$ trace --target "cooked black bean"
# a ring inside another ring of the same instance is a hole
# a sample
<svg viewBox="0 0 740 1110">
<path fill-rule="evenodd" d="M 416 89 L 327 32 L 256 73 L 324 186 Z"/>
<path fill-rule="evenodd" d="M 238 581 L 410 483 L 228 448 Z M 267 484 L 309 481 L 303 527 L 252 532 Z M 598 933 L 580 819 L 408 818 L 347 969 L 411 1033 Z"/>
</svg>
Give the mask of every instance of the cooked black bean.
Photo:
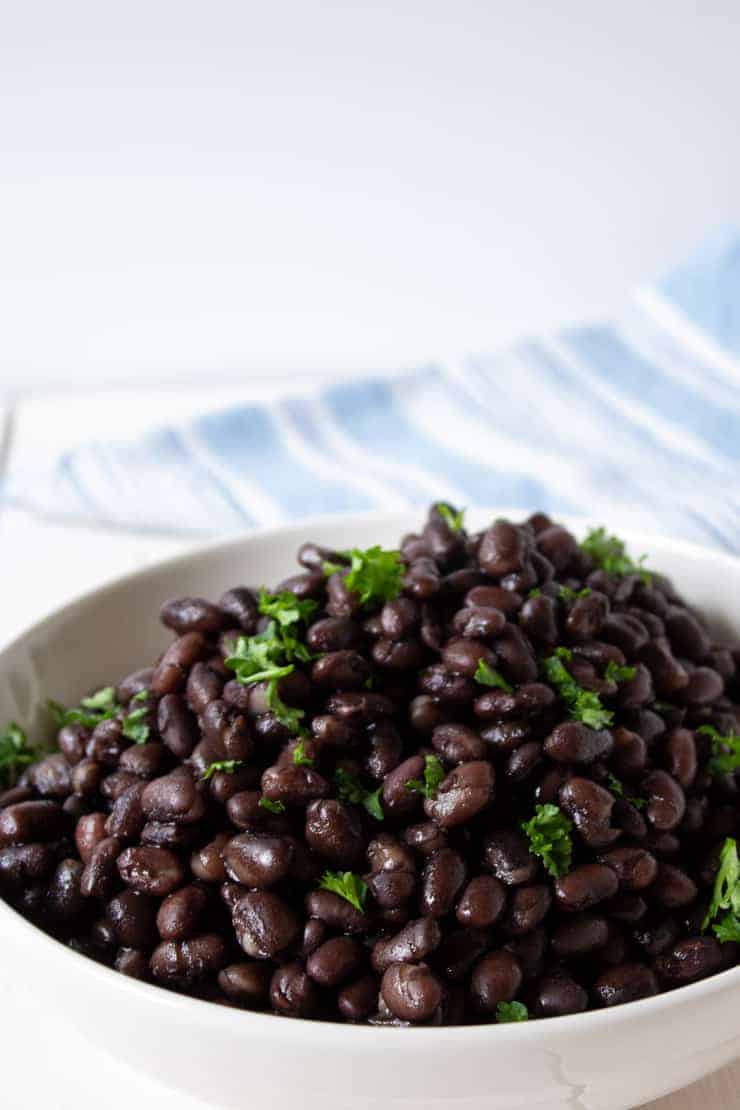
<svg viewBox="0 0 740 1110">
<path fill-rule="evenodd" d="M 442 1002 L 443 990 L 441 983 L 430 969 L 425 964 L 413 965 L 398 963 L 392 965 L 384 972 L 381 984 L 381 996 L 391 1012 L 402 1021 L 423 1022 L 431 1019 Z"/>
<path fill-rule="evenodd" d="M 632 891 L 641 890 L 651 885 L 655 880 L 658 873 L 658 863 L 652 854 L 640 846 L 619 845 L 600 856 L 600 860 L 612 868 L 618 878 L 620 889 Z"/>
<path fill-rule="evenodd" d="M 232 908 L 232 918 L 237 938 L 246 954 L 256 959 L 270 959 L 292 944 L 300 935 L 300 922 L 290 906 L 279 896 L 269 891 L 250 891 L 243 895 Z"/>
<path fill-rule="evenodd" d="M 720 943 L 712 936 L 694 936 L 678 942 L 673 948 L 657 957 L 654 963 L 654 969 L 660 980 L 672 986 L 676 986 L 698 980 L 716 972 L 721 968 L 723 961 Z"/>
<path fill-rule="evenodd" d="M 538 983 L 534 994 L 533 1007 L 534 1014 L 539 1017 L 547 1017 L 578 1013 L 586 1010 L 588 1003 L 588 993 L 582 986 L 573 979 L 565 975 L 560 974 L 544 977 Z"/>
<path fill-rule="evenodd" d="M 177 888 L 184 881 L 184 872 L 179 860 L 173 853 L 166 849 L 143 846 L 126 848 L 119 856 L 117 862 L 119 872 L 125 884 L 137 892 L 163 897 Z"/>
<path fill-rule="evenodd" d="M 323 987 L 334 988 L 354 976 L 361 967 L 365 958 L 365 950 L 359 942 L 347 936 L 332 938 L 324 942 L 309 955 L 306 964 L 306 970 L 309 976 Z"/>
<path fill-rule="evenodd" d="M 544 750 L 550 759 L 566 763 L 590 763 L 608 756 L 613 749 L 613 740 L 609 730 L 595 730 L 577 721 L 571 721 L 558 725 L 544 740 Z"/>
<path fill-rule="evenodd" d="M 536 857 L 530 853 L 528 842 L 521 833 L 513 829 L 497 830 L 488 836 L 484 844 L 484 862 L 491 870 L 496 878 L 508 886 L 516 886 L 531 882 L 537 875 L 540 869 L 539 863 Z"/>
<path fill-rule="evenodd" d="M 408 923 L 394 936 L 388 939 L 378 940 L 373 947 L 371 956 L 374 969 L 381 974 L 394 963 L 415 963 L 424 959 L 438 947 L 442 935 L 438 923 L 431 917 L 423 917 Z"/>
<path fill-rule="evenodd" d="M 351 1022 L 360 1022 L 367 1019 L 372 1012 L 377 1006 L 379 989 L 379 985 L 373 976 L 366 975 L 343 987 L 339 992 L 337 998 L 337 1006 L 342 1017 Z"/>
<path fill-rule="evenodd" d="M 663 770 L 653 770 L 641 780 L 640 789 L 643 795 L 648 798 L 646 813 L 647 819 L 658 832 L 672 831 L 680 822 L 684 815 L 686 806 L 685 796 L 678 782 Z"/>
<path fill-rule="evenodd" d="M 202 887 L 192 884 L 181 888 L 164 899 L 158 911 L 156 921 L 161 940 L 181 941 L 190 938 L 196 933 L 198 924 L 208 902 L 208 895 Z"/>
<path fill-rule="evenodd" d="M 441 848 L 430 857 L 424 867 L 420 899 L 420 908 L 425 915 L 432 917 L 443 917 L 451 911 L 455 900 L 465 880 L 466 870 L 464 862 L 458 853 L 449 848 Z"/>
<path fill-rule="evenodd" d="M 122 847 L 121 840 L 114 836 L 108 836 L 96 844 L 81 874 L 80 888 L 83 896 L 101 898 L 109 897 L 112 893 L 116 882 L 116 863 Z"/>
<path fill-rule="evenodd" d="M 593 990 L 597 1004 L 608 1007 L 653 996 L 658 993 L 658 984 L 652 971 L 643 964 L 631 963 L 617 966 L 609 969 L 596 980 Z"/>
<path fill-rule="evenodd" d="M 519 991 L 523 978 L 520 964 L 514 955 L 505 949 L 499 949 L 483 957 L 476 966 L 471 977 L 470 992 L 474 1007 L 483 1014 L 495 1014 L 498 1004 L 512 1000 Z"/>
<path fill-rule="evenodd" d="M 508 900 L 506 912 L 502 923 L 505 932 L 510 936 L 520 936 L 533 931 L 540 925 L 548 912 L 552 901 L 552 895 L 548 886 L 541 884 L 534 884 L 515 887 Z"/>
<path fill-rule="evenodd" d="M 226 955 L 224 941 L 218 934 L 208 934 L 180 941 L 170 940 L 163 941 L 155 948 L 150 961 L 151 972 L 156 979 L 165 982 L 176 982 L 191 983 L 213 975 L 218 972 L 225 962 Z"/>
<path fill-rule="evenodd" d="M 285 879 L 290 872 L 294 856 L 294 846 L 288 838 L 259 833 L 244 832 L 227 841 L 223 848 L 223 858 L 226 871 L 233 880 L 251 888 L 266 889 Z"/>
<path fill-rule="evenodd" d="M 157 900 L 130 889 L 115 896 L 108 904 L 106 910 L 107 916 L 113 926 L 117 941 L 121 946 L 148 949 L 157 941 L 156 917 L 157 909 Z"/>
<path fill-rule="evenodd" d="M 553 928 L 551 942 L 553 951 L 558 958 L 566 959 L 582 956 L 604 947 L 609 939 L 609 928 L 607 920 L 603 917 L 582 913 L 565 919 Z"/>
<path fill-rule="evenodd" d="M 459 765 L 441 782 L 435 796 L 425 800 L 424 807 L 426 814 L 443 828 L 457 826 L 470 820 L 488 805 L 492 799 L 495 775 L 491 764 L 481 761 L 473 761 Z"/>
<path fill-rule="evenodd" d="M 14 888 L 33 884 L 44 878 L 49 872 L 54 864 L 54 855 L 49 846 L 42 844 L 28 844 L 7 847 L 0 849 L 0 887 L 4 884 Z"/>
<path fill-rule="evenodd" d="M 497 922 L 504 910 L 506 903 L 506 890 L 502 883 L 492 876 L 480 875 L 472 879 L 465 887 L 456 907 L 456 916 L 461 925 L 478 929 L 488 929 Z"/>
<path fill-rule="evenodd" d="M 218 972 L 218 984 L 229 999 L 248 1008 L 261 1008 L 268 1000 L 272 970 L 268 965 L 258 961 L 227 965 Z"/>
<path fill-rule="evenodd" d="M 158 697 L 180 690 L 185 684 L 188 670 L 206 651 L 206 642 L 199 632 L 188 632 L 177 639 L 168 647 L 152 674 L 151 689 Z"/>
<path fill-rule="evenodd" d="M 615 871 L 606 865 L 594 863 L 582 865 L 574 869 L 568 874 L 557 879 L 554 885 L 555 898 L 560 907 L 569 911 L 580 911 L 585 910 L 613 896 L 617 891 L 619 883 Z"/>
<path fill-rule="evenodd" d="M 60 806 L 54 801 L 23 801 L 0 810 L 0 847 L 35 842 L 48 842 L 62 836 L 67 828 L 67 819 Z"/>
</svg>

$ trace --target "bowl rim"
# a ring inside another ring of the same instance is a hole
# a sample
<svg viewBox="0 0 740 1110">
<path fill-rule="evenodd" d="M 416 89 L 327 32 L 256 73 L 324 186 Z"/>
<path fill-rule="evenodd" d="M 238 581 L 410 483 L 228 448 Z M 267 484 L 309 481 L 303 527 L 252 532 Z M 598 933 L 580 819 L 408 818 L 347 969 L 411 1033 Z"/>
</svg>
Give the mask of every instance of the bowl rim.
<svg viewBox="0 0 740 1110">
<path fill-rule="evenodd" d="M 282 1020 L 280 1015 L 230 1006 L 176 992 L 128 976 L 77 952 L 30 922 L 4 900 L 0 899 L 0 925 L 13 930 L 30 945 L 40 943 L 53 960 L 55 948 L 70 958 L 70 973 L 75 969 L 98 980 L 101 986 L 126 992 L 131 999 L 157 1005 L 163 1011 L 181 1010 L 184 1015 L 238 1032 L 268 1033 L 279 1020 L 283 1036 L 300 1043 L 318 1032 L 323 1041 L 336 1040 L 370 1048 L 373 1032 L 398 1031 L 398 1027 L 313 1019 Z M 397 1050 L 417 1053 L 419 1042 L 465 1044 L 490 1036 L 490 1025 L 497 1025 L 497 1040 L 525 1042 L 540 1038 L 560 1039 L 621 1024 L 639 1017 L 646 1019 L 679 1006 L 694 1006 L 699 1000 L 740 987 L 740 965 L 695 982 L 646 998 L 607 1008 L 551 1018 L 509 1023 L 484 1022 L 478 1025 L 404 1026 L 404 1036 L 396 1037 Z M 146 578 L 208 560 L 257 541 L 297 541 L 312 529 L 365 527 L 374 524 L 410 530 L 414 507 L 401 511 L 309 516 L 296 524 L 265 527 L 198 545 L 121 575 L 113 576 L 90 590 L 82 591 L 49 612 L 6 642 L 0 642 L 0 669 L 7 654 L 75 611 Z M 688 560 L 707 561 L 740 571 L 740 558 L 723 551 L 617 524 L 621 537 L 640 546 L 666 548 Z M 517 519 L 529 514 L 526 509 L 472 507 L 467 511 L 478 521 L 504 515 Z M 590 524 L 590 517 L 558 514 L 558 522 L 580 533 Z"/>
</svg>

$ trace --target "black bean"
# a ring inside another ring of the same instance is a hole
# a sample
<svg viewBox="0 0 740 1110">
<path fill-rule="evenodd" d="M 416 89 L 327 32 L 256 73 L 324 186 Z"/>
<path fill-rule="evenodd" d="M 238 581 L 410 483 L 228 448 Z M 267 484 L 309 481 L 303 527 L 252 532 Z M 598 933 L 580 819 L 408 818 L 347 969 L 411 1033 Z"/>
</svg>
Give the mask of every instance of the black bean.
<svg viewBox="0 0 740 1110">
<path fill-rule="evenodd" d="M 641 794 L 648 799 L 646 814 L 648 820 L 658 832 L 672 831 L 681 821 L 685 813 L 686 801 L 683 791 L 677 781 L 664 771 L 654 769 L 641 780 L 640 787 Z"/>
<path fill-rule="evenodd" d="M 366 975 L 343 987 L 339 992 L 337 998 L 337 1005 L 340 1013 L 348 1022 L 360 1022 L 366 1019 L 377 1006 L 379 985 L 373 976 Z"/>
<path fill-rule="evenodd" d="M 484 743 L 476 732 L 464 725 L 458 724 L 444 724 L 436 727 L 432 735 L 432 745 L 447 763 L 457 763 L 468 762 L 482 759 L 485 751 Z"/>
<path fill-rule="evenodd" d="M 223 859 L 227 874 L 235 881 L 252 888 L 266 889 L 285 879 L 290 872 L 294 857 L 294 846 L 288 838 L 258 833 L 244 832 L 227 841 L 223 848 Z"/>
<path fill-rule="evenodd" d="M 223 594 L 219 601 L 219 607 L 229 619 L 229 623 L 237 625 L 244 633 L 251 634 L 255 632 L 259 615 L 257 599 L 253 593 L 247 587 L 236 587 Z"/>
<path fill-rule="evenodd" d="M 548 887 L 543 884 L 517 886 L 510 895 L 502 925 L 508 936 L 521 936 L 533 931 L 540 925 L 549 911 L 552 900 L 552 896 Z"/>
<path fill-rule="evenodd" d="M 506 903 L 506 890 L 502 883 L 491 875 L 477 875 L 466 885 L 456 907 L 456 916 L 461 925 L 478 929 L 488 929 L 498 921 L 504 910 Z"/>
<path fill-rule="evenodd" d="M 369 925 L 368 917 L 343 898 L 327 890 L 316 890 L 309 893 L 306 898 L 306 909 L 309 915 L 318 919 L 334 930 L 354 934 L 365 932 Z"/>
<path fill-rule="evenodd" d="M 464 862 L 458 853 L 449 848 L 441 848 L 428 859 L 422 877 L 422 886 L 420 900 L 420 908 L 425 915 L 432 917 L 443 917 L 451 911 L 455 900 L 465 881 L 466 869 Z"/>
<path fill-rule="evenodd" d="M 54 856 L 49 846 L 42 844 L 28 844 L 7 847 L 0 849 L 0 885 L 18 887 L 30 885 L 46 877 L 54 864 Z"/>
<path fill-rule="evenodd" d="M 363 656 L 356 651 L 346 649 L 325 654 L 314 663 L 311 674 L 312 681 L 318 686 L 334 691 L 361 690 L 366 684 L 371 672 L 370 666 Z"/>
<path fill-rule="evenodd" d="M 441 983 L 427 965 L 411 965 L 403 963 L 397 963 L 392 965 L 384 972 L 381 984 L 381 996 L 391 1012 L 401 1020 L 413 1022 L 422 1022 L 430 1020 L 442 1002 L 443 990 Z"/>
<path fill-rule="evenodd" d="M 182 941 L 195 935 L 199 922 L 208 903 L 208 896 L 204 888 L 192 884 L 181 888 L 164 899 L 157 913 L 156 924 L 162 940 Z"/>
<path fill-rule="evenodd" d="M 484 844 L 484 862 L 491 870 L 496 878 L 508 886 L 518 886 L 532 881 L 539 872 L 539 862 L 530 852 L 527 840 L 518 832 L 512 829 L 498 830 L 488 836 Z"/>
<path fill-rule="evenodd" d="M 608 1007 L 653 996 L 658 993 L 658 985 L 654 974 L 647 966 L 637 963 L 627 963 L 609 969 L 596 980 L 593 990 L 597 1004 Z"/>
<path fill-rule="evenodd" d="M 60 806 L 54 800 L 24 801 L 7 807 L 0 812 L 0 847 L 35 842 L 46 842 L 56 839 L 64 833 L 67 827 L 67 819 Z"/>
<path fill-rule="evenodd" d="M 347 936 L 330 938 L 317 948 L 309 955 L 306 965 L 306 970 L 309 976 L 323 987 L 335 988 L 356 974 L 364 962 L 365 950 L 359 942 Z"/>
<path fill-rule="evenodd" d="M 371 956 L 374 969 L 380 974 L 393 964 L 402 963 L 416 963 L 423 960 L 439 946 L 442 935 L 438 923 L 431 917 L 423 917 L 407 923 L 396 935 L 384 940 L 378 940 L 373 947 Z"/>
<path fill-rule="evenodd" d="M 112 894 L 116 881 L 116 863 L 122 847 L 121 841 L 116 836 L 109 836 L 99 841 L 93 849 L 81 875 L 80 887 L 82 895 L 86 897 L 107 898 Z"/>
<path fill-rule="evenodd" d="M 248 956 L 257 959 L 271 959 L 297 940 L 300 933 L 300 924 L 294 912 L 282 898 L 270 891 L 250 891 L 243 895 L 232 908 L 232 918 L 238 941 Z"/>
<path fill-rule="evenodd" d="M 183 883 L 184 877 L 183 869 L 177 857 L 167 849 L 144 846 L 127 848 L 118 856 L 117 865 L 122 879 L 127 886 L 141 893 L 162 897 L 170 893 Z"/>
<path fill-rule="evenodd" d="M 188 632 L 174 641 L 167 649 L 153 672 L 150 689 L 159 697 L 179 690 L 184 686 L 189 668 L 206 652 L 206 642 L 199 632 Z"/>
<path fill-rule="evenodd" d="M 107 916 L 113 926 L 118 943 L 124 947 L 145 948 L 156 942 L 157 935 L 156 922 L 157 903 L 154 899 L 144 894 L 128 889 L 115 896 L 107 905 Z"/>
<path fill-rule="evenodd" d="M 639 845 L 620 845 L 599 856 L 600 861 L 612 868 L 618 878 L 620 889 L 632 891 L 643 890 L 654 882 L 658 873 L 658 863 L 652 854 Z"/>
<path fill-rule="evenodd" d="M 427 815 L 444 828 L 456 826 L 468 821 L 486 807 L 492 799 L 495 776 L 492 765 L 482 761 L 473 761 L 459 765 L 440 784 L 435 797 L 425 799 L 424 808 Z"/>
<path fill-rule="evenodd" d="M 605 918 L 584 913 L 572 916 L 553 928 L 551 942 L 553 951 L 558 958 L 567 959 L 582 956 L 604 947 L 609 939 L 609 927 Z"/>
<path fill-rule="evenodd" d="M 217 633 L 226 625 L 226 619 L 222 609 L 204 599 L 185 597 L 166 601 L 160 608 L 160 620 L 167 627 L 179 634 L 194 632 L 210 635 Z"/>
<path fill-rule="evenodd" d="M 548 757 L 558 762 L 587 764 L 608 756 L 614 747 L 611 733 L 607 729 L 595 730 L 577 721 L 571 721 L 558 725 L 544 740 L 544 750 Z"/>
<path fill-rule="evenodd" d="M 556 879 L 554 886 L 555 899 L 561 908 L 573 912 L 586 910 L 602 901 L 611 898 L 617 891 L 619 883 L 616 873 L 607 865 L 594 863 L 581 865 L 566 875 Z"/>
<path fill-rule="evenodd" d="M 513 954 L 505 949 L 499 949 L 483 957 L 476 966 L 471 977 L 470 991 L 473 1004 L 478 1011 L 484 1014 L 495 1014 L 498 1004 L 513 1000 L 521 986 L 523 977 L 520 963 Z"/>
<path fill-rule="evenodd" d="M 212 976 L 225 964 L 226 952 L 223 939 L 218 934 L 206 934 L 189 939 L 179 941 L 171 940 L 162 941 L 154 950 L 150 962 L 151 973 L 158 981 L 191 983 Z"/>
<path fill-rule="evenodd" d="M 319 999 L 317 988 L 300 963 L 294 962 L 285 964 L 274 972 L 270 985 L 270 1002 L 275 1012 L 292 1017 L 308 1017 L 316 1009 Z"/>
<path fill-rule="evenodd" d="M 261 1008 L 267 1003 L 272 975 L 272 969 L 267 965 L 259 961 L 229 964 L 218 972 L 218 983 L 221 989 L 230 999 L 247 1008 Z"/>
<path fill-rule="evenodd" d="M 539 981 L 534 992 L 533 1007 L 534 1014 L 539 1017 L 548 1017 L 579 1013 L 587 1009 L 588 1001 L 588 993 L 582 986 L 569 976 L 559 974 L 544 977 Z"/>
</svg>

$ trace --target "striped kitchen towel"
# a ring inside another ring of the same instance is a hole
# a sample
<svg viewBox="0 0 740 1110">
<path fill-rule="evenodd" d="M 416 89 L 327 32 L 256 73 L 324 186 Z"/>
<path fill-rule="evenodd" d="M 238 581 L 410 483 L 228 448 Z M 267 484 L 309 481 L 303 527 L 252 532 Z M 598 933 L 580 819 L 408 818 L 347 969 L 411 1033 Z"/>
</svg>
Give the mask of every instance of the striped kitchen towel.
<svg viewBox="0 0 740 1110">
<path fill-rule="evenodd" d="M 4 501 L 49 518 L 176 534 L 217 535 L 317 514 L 417 506 L 441 498 L 458 505 L 483 504 L 626 518 L 635 525 L 739 551 L 740 363 L 740 232 L 725 230 L 666 278 L 638 291 L 616 322 L 575 328 L 553 336 L 530 338 L 505 351 L 471 356 L 454 365 L 436 365 L 394 377 L 358 380 L 271 403 L 233 406 L 162 425 L 146 435 L 108 441 L 91 440 L 5 480 Z"/>
</svg>

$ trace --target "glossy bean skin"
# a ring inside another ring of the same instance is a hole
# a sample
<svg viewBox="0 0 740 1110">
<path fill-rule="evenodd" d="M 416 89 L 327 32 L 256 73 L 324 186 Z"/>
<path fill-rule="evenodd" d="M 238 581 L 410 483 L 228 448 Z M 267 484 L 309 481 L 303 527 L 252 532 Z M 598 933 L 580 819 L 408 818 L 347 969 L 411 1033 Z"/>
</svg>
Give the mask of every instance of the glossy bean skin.
<svg viewBox="0 0 740 1110">
<path fill-rule="evenodd" d="M 594 995 L 598 1005 L 609 1007 L 652 996 L 658 993 L 658 984 L 654 973 L 643 964 L 622 964 L 607 971 L 598 978 L 594 986 Z"/>
<path fill-rule="evenodd" d="M 386 940 L 378 940 L 373 947 L 371 957 L 373 967 L 377 973 L 382 973 L 391 965 L 399 963 L 416 963 L 423 960 L 438 947 L 441 939 L 440 927 L 433 918 L 424 917 L 410 922 L 396 935 Z"/>
<path fill-rule="evenodd" d="M 199 921 L 208 903 L 207 892 L 201 887 L 192 884 L 181 888 L 164 899 L 158 911 L 156 921 L 159 934 L 163 941 L 182 941 L 195 935 Z"/>
<path fill-rule="evenodd" d="M 537 985 L 533 1007 L 535 1015 L 539 1017 L 551 1017 L 579 1013 L 585 1011 L 588 1005 L 588 993 L 583 986 L 570 977 L 562 975 L 553 975 L 542 978 Z"/>
<path fill-rule="evenodd" d="M 188 632 L 177 639 L 168 647 L 154 671 L 151 680 L 151 688 L 158 697 L 181 690 L 185 684 L 189 667 L 205 654 L 206 642 L 199 632 Z"/>
<path fill-rule="evenodd" d="M 495 776 L 493 768 L 489 763 L 482 761 L 474 761 L 461 764 L 456 768 L 442 781 L 435 797 L 426 799 L 423 806 L 426 814 L 443 828 L 454 827 L 468 821 L 486 807 L 492 800 Z"/>
<path fill-rule="evenodd" d="M 268 1001 L 272 971 L 268 965 L 257 961 L 227 965 L 218 972 L 218 983 L 228 998 L 246 1008 L 253 1009 L 263 1008 Z"/>
<path fill-rule="evenodd" d="M 464 889 L 456 907 L 456 917 L 461 926 L 479 929 L 489 929 L 500 919 L 506 904 L 506 889 L 500 881 L 492 876 L 480 875 L 470 880 Z"/>
<path fill-rule="evenodd" d="M 456 898 L 462 887 L 466 876 L 466 866 L 458 853 L 449 848 L 441 848 L 430 856 L 423 871 L 420 904 L 423 913 L 430 917 L 443 917 L 451 911 Z"/>
<path fill-rule="evenodd" d="M 307 974 L 322 987 L 334 988 L 356 975 L 364 961 L 365 951 L 359 943 L 349 936 L 332 938 L 324 942 L 309 955 L 306 965 Z"/>
<path fill-rule="evenodd" d="M 232 918 L 238 940 L 247 955 L 255 959 L 271 959 L 295 941 L 300 931 L 299 921 L 289 906 L 279 896 L 267 891 L 253 891 L 243 895 L 232 908 Z"/>
<path fill-rule="evenodd" d="M 609 867 L 603 864 L 585 864 L 574 869 L 567 875 L 556 880 L 554 887 L 555 900 L 562 909 L 573 912 L 580 912 L 616 895 L 619 883 L 616 873 Z"/>
<path fill-rule="evenodd" d="M 132 847 L 124 850 L 117 858 L 117 864 L 120 875 L 126 885 L 140 893 L 162 897 L 171 893 L 184 881 L 184 873 L 179 860 L 174 854 L 165 849 L 150 847 Z"/>
<path fill-rule="evenodd" d="M 294 847 L 288 838 L 258 833 L 242 833 L 227 841 L 222 852 L 224 864 L 227 873 L 234 881 L 256 889 L 267 889 L 285 879 L 290 872 L 294 857 Z"/>
<path fill-rule="evenodd" d="M 381 996 L 391 1012 L 401 1020 L 412 1022 L 424 1022 L 431 1019 L 442 1002 L 443 994 L 442 985 L 431 970 L 423 964 L 415 965 L 398 963 L 392 965 L 384 972 L 381 984 Z"/>
<path fill-rule="evenodd" d="M 478 1011 L 484 1014 L 495 1014 L 498 1003 L 511 1001 L 519 991 L 523 979 L 520 964 L 513 954 L 503 948 L 486 955 L 476 966 L 471 977 L 470 992 L 473 1004 Z"/>
<path fill-rule="evenodd" d="M 16 803 L 0 811 L 0 847 L 35 842 L 45 842 L 56 839 L 64 833 L 67 827 L 67 822 L 61 807 L 51 800 L 37 801 L 33 800 Z"/>
<path fill-rule="evenodd" d="M 208 934 L 190 939 L 178 941 L 168 940 L 159 944 L 152 955 L 150 963 L 152 975 L 158 980 L 164 982 L 194 982 L 214 974 L 223 966 L 225 959 L 225 948 L 222 938 L 216 934 Z"/>
</svg>

